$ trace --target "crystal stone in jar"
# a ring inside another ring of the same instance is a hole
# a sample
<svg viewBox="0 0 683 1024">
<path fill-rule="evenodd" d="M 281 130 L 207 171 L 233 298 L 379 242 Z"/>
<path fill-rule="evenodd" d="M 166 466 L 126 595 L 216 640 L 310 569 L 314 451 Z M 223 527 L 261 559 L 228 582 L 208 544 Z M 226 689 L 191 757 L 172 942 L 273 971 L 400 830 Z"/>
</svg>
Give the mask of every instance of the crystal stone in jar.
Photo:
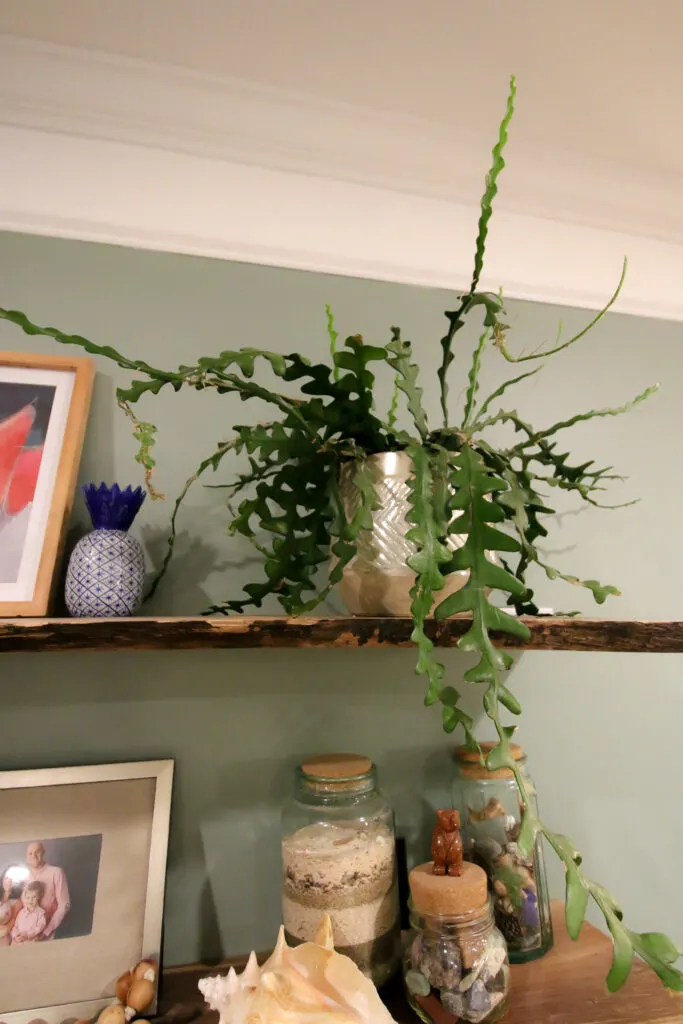
<svg viewBox="0 0 683 1024">
<path fill-rule="evenodd" d="M 309 759 L 297 769 L 296 792 L 283 811 L 282 892 L 283 921 L 289 942 L 313 941 L 324 913 L 330 914 L 336 951 L 348 955 L 379 988 L 397 969 L 400 959 L 400 935 L 393 812 L 377 787 L 376 770 L 370 759 L 353 755 L 329 755 Z"/>
</svg>

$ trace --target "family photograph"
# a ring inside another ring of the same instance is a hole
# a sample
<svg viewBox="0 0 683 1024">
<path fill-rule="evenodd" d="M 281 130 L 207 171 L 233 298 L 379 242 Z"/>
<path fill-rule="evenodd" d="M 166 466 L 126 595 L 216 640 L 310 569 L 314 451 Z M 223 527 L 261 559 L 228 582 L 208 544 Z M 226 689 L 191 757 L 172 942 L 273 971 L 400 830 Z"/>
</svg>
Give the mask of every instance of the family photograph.
<svg viewBox="0 0 683 1024">
<path fill-rule="evenodd" d="M 0 948 L 76 937 L 90 934 L 92 929 L 102 838 L 101 834 L 45 840 L 36 839 L 23 843 L 0 844 Z"/>
</svg>

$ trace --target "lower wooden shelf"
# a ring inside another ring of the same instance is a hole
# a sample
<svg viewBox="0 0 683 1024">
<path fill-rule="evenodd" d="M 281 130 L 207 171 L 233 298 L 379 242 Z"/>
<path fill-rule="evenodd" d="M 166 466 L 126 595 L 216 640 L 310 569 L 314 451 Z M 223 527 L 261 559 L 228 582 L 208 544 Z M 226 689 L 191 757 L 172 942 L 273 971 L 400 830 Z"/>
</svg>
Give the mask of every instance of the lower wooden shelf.
<svg viewBox="0 0 683 1024">
<path fill-rule="evenodd" d="M 654 973 L 637 960 L 628 982 L 620 992 L 610 995 L 604 987 L 611 960 L 611 941 L 591 925 L 585 924 L 579 942 L 573 943 L 566 934 L 562 904 L 556 900 L 553 905 L 554 949 L 541 959 L 526 965 L 513 967 L 509 1009 L 504 1024 L 683 1024 L 683 995 L 669 994 Z M 216 1024 L 217 1015 L 203 1008 L 196 981 L 210 973 L 224 973 L 232 963 L 240 968 L 245 963 L 243 958 L 215 968 L 198 965 L 170 969 L 164 972 L 158 1024 Z M 386 994 L 386 1003 L 395 1020 L 401 1024 L 420 1024 L 405 1000 L 401 985 L 397 981 Z"/>
<path fill-rule="evenodd" d="M 221 616 L 216 617 L 115 618 L 107 619 L 0 619 L 0 652 L 216 649 L 292 647 L 339 647 L 352 648 L 390 646 L 411 647 L 412 620 L 400 617 L 315 617 Z M 525 643 L 503 634 L 494 634 L 497 645 L 524 650 L 618 651 L 627 652 L 683 653 L 683 621 L 619 620 L 541 616 L 524 618 L 531 636 Z M 469 618 L 456 616 L 441 623 L 430 619 L 425 630 L 439 647 L 454 647 L 469 627 Z"/>
</svg>

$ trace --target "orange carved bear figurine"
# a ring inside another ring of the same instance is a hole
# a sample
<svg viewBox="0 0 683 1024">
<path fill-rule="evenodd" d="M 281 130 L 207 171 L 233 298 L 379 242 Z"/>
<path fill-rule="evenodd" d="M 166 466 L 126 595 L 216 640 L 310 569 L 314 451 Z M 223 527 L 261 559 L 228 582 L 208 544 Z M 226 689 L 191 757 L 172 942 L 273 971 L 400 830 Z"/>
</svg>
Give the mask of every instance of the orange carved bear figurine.
<svg viewBox="0 0 683 1024">
<path fill-rule="evenodd" d="M 433 834 L 431 852 L 433 863 L 433 874 L 457 876 L 462 874 L 463 852 L 463 846 L 460 831 L 460 816 L 458 810 L 437 810 L 437 824 Z"/>
</svg>

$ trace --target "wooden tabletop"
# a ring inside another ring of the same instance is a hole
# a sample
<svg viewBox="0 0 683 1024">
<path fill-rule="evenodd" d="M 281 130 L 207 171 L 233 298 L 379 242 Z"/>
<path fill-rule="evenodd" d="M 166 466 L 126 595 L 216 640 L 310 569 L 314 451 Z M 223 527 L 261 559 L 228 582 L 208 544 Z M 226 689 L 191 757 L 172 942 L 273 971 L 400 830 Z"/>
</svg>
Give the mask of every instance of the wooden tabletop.
<svg viewBox="0 0 683 1024">
<path fill-rule="evenodd" d="M 527 965 L 513 967 L 509 1008 L 504 1024 L 683 1024 L 683 996 L 669 993 L 654 974 L 637 960 L 630 978 L 621 992 L 611 995 L 606 992 L 604 981 L 611 961 L 611 942 L 595 928 L 585 923 L 579 942 L 571 942 L 564 928 L 562 903 L 553 904 L 555 948 L 543 958 Z M 219 973 L 242 958 L 213 969 L 198 965 L 169 969 L 164 975 L 158 1024 L 216 1024 L 217 1015 L 202 1008 L 197 991 L 197 980 L 209 973 Z M 387 994 L 386 1003 L 398 1024 L 420 1024 L 403 998 L 401 986 L 398 982 Z"/>
</svg>

